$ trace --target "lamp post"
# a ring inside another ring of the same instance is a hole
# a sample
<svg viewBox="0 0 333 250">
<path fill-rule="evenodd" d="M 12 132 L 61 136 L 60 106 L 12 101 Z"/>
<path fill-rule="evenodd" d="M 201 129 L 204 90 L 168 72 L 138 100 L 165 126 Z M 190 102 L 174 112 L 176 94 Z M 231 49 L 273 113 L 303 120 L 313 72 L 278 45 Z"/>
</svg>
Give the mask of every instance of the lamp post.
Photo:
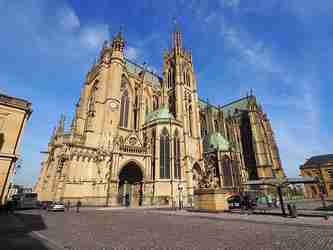
<svg viewBox="0 0 333 250">
<path fill-rule="evenodd" d="M 182 192 L 183 188 L 182 184 L 178 184 L 178 188 L 179 200 L 179 209 L 182 209 L 183 205 L 182 207 L 183 204 L 182 203 Z"/>
</svg>

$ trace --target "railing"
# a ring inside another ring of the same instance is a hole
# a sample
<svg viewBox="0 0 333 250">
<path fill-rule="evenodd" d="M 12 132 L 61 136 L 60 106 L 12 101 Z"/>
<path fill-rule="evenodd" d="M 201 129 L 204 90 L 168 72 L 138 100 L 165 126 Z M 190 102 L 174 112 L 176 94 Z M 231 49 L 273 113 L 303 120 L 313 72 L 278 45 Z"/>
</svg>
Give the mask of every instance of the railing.
<svg viewBox="0 0 333 250">
<path fill-rule="evenodd" d="M 144 154 L 147 152 L 147 149 L 143 147 L 131 146 L 125 145 L 121 145 L 120 148 L 121 151 L 129 153 Z"/>
</svg>

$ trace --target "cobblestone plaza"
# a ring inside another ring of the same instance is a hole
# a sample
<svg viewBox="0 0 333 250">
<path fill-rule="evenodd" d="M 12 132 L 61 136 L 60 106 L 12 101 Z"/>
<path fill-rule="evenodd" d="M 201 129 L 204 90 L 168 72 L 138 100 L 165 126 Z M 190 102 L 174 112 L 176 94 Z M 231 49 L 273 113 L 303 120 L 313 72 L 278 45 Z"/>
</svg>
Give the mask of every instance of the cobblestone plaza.
<svg viewBox="0 0 333 250">
<path fill-rule="evenodd" d="M 74 211 L 63 213 L 50 213 L 43 211 L 22 212 L 15 216 L 19 221 L 23 222 L 35 239 L 39 239 L 46 247 L 33 249 L 303 249 L 332 249 L 333 243 L 333 221 L 330 219 L 326 221 L 318 218 L 301 218 L 293 219 L 277 217 L 252 215 L 246 216 L 226 214 L 209 214 L 167 211 L 152 209 L 117 209 L 93 210 L 83 209 L 79 214 Z M 16 234 L 10 237 L 2 236 L 1 242 L 13 246 L 5 249 L 31 249 L 31 243 L 28 248 L 20 247 L 20 242 L 26 243 L 27 239 L 18 234 L 16 229 Z"/>
</svg>

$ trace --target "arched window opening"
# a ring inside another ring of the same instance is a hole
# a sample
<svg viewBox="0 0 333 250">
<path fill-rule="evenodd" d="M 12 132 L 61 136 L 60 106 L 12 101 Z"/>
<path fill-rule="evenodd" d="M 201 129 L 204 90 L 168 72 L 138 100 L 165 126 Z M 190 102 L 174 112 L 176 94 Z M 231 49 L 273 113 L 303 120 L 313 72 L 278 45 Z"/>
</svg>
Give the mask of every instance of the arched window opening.
<svg viewBox="0 0 333 250">
<path fill-rule="evenodd" d="M 135 126 L 133 126 L 135 130 L 136 130 L 138 126 L 139 114 L 139 99 L 138 95 L 137 91 L 138 92 L 137 88 L 135 88 L 135 93 L 134 104 L 134 108 L 133 112 L 134 114 L 133 125 Z"/>
<path fill-rule="evenodd" d="M 189 130 L 189 136 L 192 136 L 193 135 L 192 120 L 193 115 L 192 112 L 192 108 L 193 107 L 189 106 L 188 118 Z"/>
<path fill-rule="evenodd" d="M 169 109 L 170 113 L 172 113 L 175 117 L 176 113 L 176 106 L 175 93 L 174 92 L 170 93 L 170 94 L 168 98 Z"/>
<path fill-rule="evenodd" d="M 166 128 L 164 128 L 160 136 L 160 178 L 163 179 L 169 179 L 170 177 L 170 147 L 169 136 L 168 132 Z"/>
<path fill-rule="evenodd" d="M 200 115 L 200 119 L 201 133 L 201 137 L 205 137 L 207 134 L 206 122 L 206 118 L 205 115 Z"/>
<path fill-rule="evenodd" d="M 214 128 L 215 132 L 219 132 L 219 129 L 218 120 L 215 119 L 214 122 Z"/>
<path fill-rule="evenodd" d="M 149 107 L 148 98 L 146 98 L 145 101 L 145 115 L 147 116 L 149 112 Z"/>
<path fill-rule="evenodd" d="M 178 136 L 178 132 L 176 129 L 174 139 L 174 175 L 175 179 L 181 179 L 181 165 L 180 148 L 180 138 Z"/>
<path fill-rule="evenodd" d="M 128 92 L 129 91 L 125 90 L 122 96 L 121 101 L 120 118 L 120 127 L 122 127 L 127 128 L 128 124 L 129 105 L 129 99 Z"/>
<path fill-rule="evenodd" d="M 171 68 L 168 72 L 168 88 L 172 87 L 171 86 L 172 80 L 172 71 Z"/>
<path fill-rule="evenodd" d="M 96 94 L 98 88 L 97 84 L 98 86 L 98 81 L 96 81 L 92 87 L 90 96 L 88 102 L 88 116 L 92 116 L 92 118 L 95 114 L 95 112 Z"/>
<path fill-rule="evenodd" d="M 233 172 L 232 170 L 233 178 L 233 186 L 238 187 L 241 185 L 241 177 L 238 164 L 236 162 L 232 162 L 232 168 Z"/>
<path fill-rule="evenodd" d="M 159 103 L 158 98 L 159 97 L 155 96 L 153 98 L 153 110 L 154 110 L 158 109 Z"/>
<path fill-rule="evenodd" d="M 156 133 L 155 129 L 152 130 L 151 141 L 151 148 L 152 158 L 152 162 L 151 169 L 152 179 L 155 180 L 155 174 L 156 158 Z"/>
<path fill-rule="evenodd" d="M 190 87 L 191 83 L 190 85 L 190 76 L 189 71 L 186 71 L 186 85 Z"/>
<path fill-rule="evenodd" d="M 232 165 L 231 161 L 229 157 L 225 156 L 222 161 L 222 165 L 223 179 L 223 185 L 226 187 L 231 187 L 233 183 L 232 170 Z"/>
</svg>

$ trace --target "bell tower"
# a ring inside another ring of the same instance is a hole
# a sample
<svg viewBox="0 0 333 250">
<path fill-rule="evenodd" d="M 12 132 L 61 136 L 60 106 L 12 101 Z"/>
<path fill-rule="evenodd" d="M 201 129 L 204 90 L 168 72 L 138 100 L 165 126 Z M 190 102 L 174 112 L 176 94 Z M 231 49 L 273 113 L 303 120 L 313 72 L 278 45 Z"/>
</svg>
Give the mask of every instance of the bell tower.
<svg viewBox="0 0 333 250">
<path fill-rule="evenodd" d="M 179 25 L 176 23 L 172 36 L 172 42 L 171 49 L 164 53 L 163 74 L 163 83 L 165 99 L 166 99 L 165 103 L 168 104 L 170 112 L 173 114 L 176 119 L 183 122 L 185 132 L 191 137 L 195 138 L 200 136 L 198 125 L 199 114 L 198 111 L 198 102 L 197 89 L 193 65 L 191 52 L 183 47 L 182 42 L 182 36 Z"/>
<path fill-rule="evenodd" d="M 79 103 L 76 108 L 75 120 L 73 123 L 73 129 L 78 134 L 82 135 L 85 139 L 87 146 L 98 146 L 101 140 L 100 137 L 105 137 L 105 133 L 109 134 L 113 133 L 117 128 L 119 123 L 120 101 L 120 95 L 121 81 L 123 73 L 124 61 L 124 51 L 125 43 L 121 31 L 113 38 L 112 42 L 106 41 L 104 43 L 99 58 L 88 73 L 86 77 L 86 81 L 82 89 Z"/>
</svg>

